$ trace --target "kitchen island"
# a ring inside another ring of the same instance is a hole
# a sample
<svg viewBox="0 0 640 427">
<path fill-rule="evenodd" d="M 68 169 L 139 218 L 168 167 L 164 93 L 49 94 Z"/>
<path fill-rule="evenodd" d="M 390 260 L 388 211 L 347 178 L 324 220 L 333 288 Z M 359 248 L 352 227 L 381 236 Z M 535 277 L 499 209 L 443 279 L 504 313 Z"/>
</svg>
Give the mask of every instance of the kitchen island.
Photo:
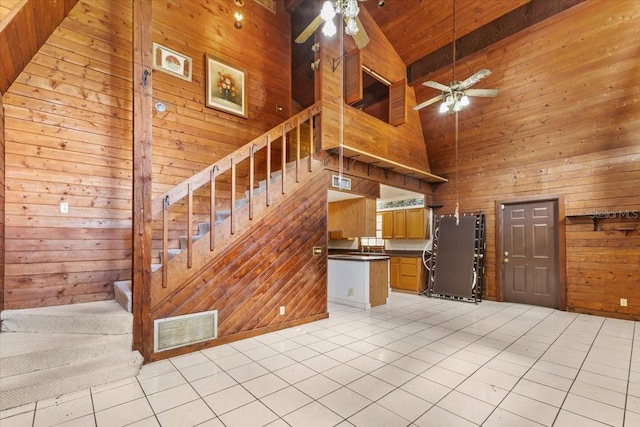
<svg viewBox="0 0 640 427">
<path fill-rule="evenodd" d="M 389 256 L 385 255 L 347 254 L 328 255 L 328 301 L 363 309 L 369 309 L 376 306 L 386 304 L 389 297 Z"/>
</svg>

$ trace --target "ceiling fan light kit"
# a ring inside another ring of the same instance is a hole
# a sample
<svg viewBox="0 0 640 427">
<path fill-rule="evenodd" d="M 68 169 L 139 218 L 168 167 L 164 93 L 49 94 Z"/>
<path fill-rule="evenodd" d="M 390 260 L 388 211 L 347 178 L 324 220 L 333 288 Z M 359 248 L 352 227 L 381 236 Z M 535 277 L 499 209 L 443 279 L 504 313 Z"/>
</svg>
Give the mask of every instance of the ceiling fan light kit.
<svg viewBox="0 0 640 427">
<path fill-rule="evenodd" d="M 498 89 L 471 89 L 469 88 L 492 73 L 487 69 L 481 69 L 461 82 L 456 80 L 455 70 L 456 62 L 456 15 L 455 0 L 453 0 L 453 28 L 452 43 L 453 51 L 452 56 L 453 60 L 452 67 L 452 80 L 448 86 L 434 81 L 426 81 L 422 85 L 443 91 L 440 95 L 425 101 L 415 106 L 413 110 L 419 110 L 427 106 L 442 100 L 441 104 L 438 111 L 441 113 L 457 113 L 470 104 L 469 97 L 473 96 L 480 97 L 496 97 L 499 91 Z"/>
<path fill-rule="evenodd" d="M 357 2 L 366 0 L 325 0 L 319 14 L 302 32 L 295 40 L 296 43 L 304 43 L 322 24 L 322 32 L 325 36 L 332 37 L 337 33 L 337 27 L 334 21 L 335 15 L 342 15 L 345 24 L 344 26 L 346 34 L 353 37 L 358 48 L 362 49 L 369 43 L 369 39 L 358 16 L 360 9 Z"/>
</svg>

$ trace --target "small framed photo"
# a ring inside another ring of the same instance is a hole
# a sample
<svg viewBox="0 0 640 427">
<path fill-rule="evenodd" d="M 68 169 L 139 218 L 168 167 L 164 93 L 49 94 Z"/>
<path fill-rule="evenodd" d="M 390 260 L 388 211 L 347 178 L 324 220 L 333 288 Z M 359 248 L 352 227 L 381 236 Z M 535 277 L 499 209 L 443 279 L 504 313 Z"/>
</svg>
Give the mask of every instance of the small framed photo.
<svg viewBox="0 0 640 427">
<path fill-rule="evenodd" d="M 206 57 L 206 106 L 212 108 L 236 115 L 244 118 L 248 118 L 247 101 L 247 94 L 246 75 L 244 71 L 207 54 Z"/>
<path fill-rule="evenodd" d="M 174 51 L 156 43 L 153 43 L 153 68 L 188 81 L 192 81 L 192 58 Z"/>
</svg>

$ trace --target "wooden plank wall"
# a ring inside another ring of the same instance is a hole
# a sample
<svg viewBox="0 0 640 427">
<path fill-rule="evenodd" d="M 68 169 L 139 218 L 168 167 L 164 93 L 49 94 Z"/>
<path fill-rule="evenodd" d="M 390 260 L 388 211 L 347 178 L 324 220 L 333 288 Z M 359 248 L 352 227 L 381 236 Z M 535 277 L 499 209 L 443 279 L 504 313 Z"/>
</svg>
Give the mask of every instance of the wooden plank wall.
<svg viewBox="0 0 640 427">
<path fill-rule="evenodd" d="M 401 125 L 393 126 L 348 105 L 344 105 L 344 143 L 352 147 L 428 172 L 429 166 L 424 138 L 420 124 L 419 114 L 410 108 L 416 104 L 414 89 L 407 86 L 407 122 Z M 340 61 L 336 71 L 332 71 L 332 62 L 340 58 L 340 27 L 337 35 L 332 38 L 320 36 L 322 48 L 320 52 L 321 68 L 318 73 L 322 84 L 323 118 L 322 137 L 323 149 L 339 146 L 340 104 L 342 100 L 342 77 L 344 61 Z M 363 64 L 392 83 L 406 78 L 406 67 L 384 35 L 374 22 L 365 8 L 361 6 L 359 16 L 371 41 L 361 52 Z M 344 46 L 345 52 L 356 47 L 351 37 L 344 34 Z"/>
<path fill-rule="evenodd" d="M 5 95 L 6 125 L 6 272 L 5 309 L 73 303 L 113 298 L 112 281 L 130 278 L 131 258 L 131 19 L 124 4 L 103 0 L 89 3 L 79 2 L 21 73 Z M 69 203 L 69 214 L 60 213 L 60 202 Z"/>
<path fill-rule="evenodd" d="M 326 290 L 327 260 L 325 251 L 327 247 L 327 181 L 329 172 L 323 170 L 307 185 L 285 201 L 277 210 L 269 214 L 252 228 L 242 240 L 214 258 L 208 268 L 193 276 L 191 280 L 156 304 L 152 309 L 151 319 L 155 319 L 210 310 L 218 310 L 218 339 L 211 342 L 152 355 L 152 360 L 169 357 L 209 346 L 247 337 L 259 333 L 327 316 L 327 297 Z M 312 255 L 313 246 L 324 248 L 321 256 Z M 285 306 L 285 315 L 279 315 L 280 306 Z"/>
<path fill-rule="evenodd" d="M 4 127 L 5 117 L 3 103 L 3 97 L 0 95 L 0 254 L 4 254 L 5 216 L 5 136 Z M 4 310 L 5 268 L 5 257 L 0 255 L 0 311 Z"/>
<path fill-rule="evenodd" d="M 130 278 L 131 269 L 131 245 L 132 19 L 131 2 L 126 0 L 81 0 L 25 68 L 4 96 L 6 119 L 6 262 L 5 308 L 20 308 L 81 302 L 113 298 L 112 281 Z M 290 107 L 289 21 L 281 0 L 277 1 L 276 15 L 251 0 L 241 9 L 245 19 L 241 31 L 233 27 L 234 2 L 161 0 L 153 2 L 153 40 L 192 57 L 194 66 L 192 83 L 157 71 L 152 72 L 154 97 L 166 104 L 165 113 L 153 112 L 153 193 L 158 194 L 287 118 Z M 243 119 L 204 107 L 204 53 L 209 53 L 242 69 L 247 73 L 249 96 L 249 119 Z M 60 213 L 60 202 L 69 202 L 69 214 Z"/>
<path fill-rule="evenodd" d="M 613 232 L 615 227 L 632 226 L 621 215 L 640 211 L 640 104 L 637 99 L 640 88 L 640 64 L 638 60 L 640 3 L 588 1 L 462 61 L 456 68 L 457 77 L 464 78 L 480 68 L 489 68 L 494 74 L 476 85 L 480 88 L 498 87 L 502 92 L 494 99 L 473 98 L 471 105 L 460 114 L 459 159 L 455 160 L 454 115 L 438 115 L 436 105 L 426 108 L 421 115 L 433 173 L 449 178 L 449 183 L 436 187 L 435 202 L 445 204 L 440 213 L 453 213 L 458 191 L 462 213 L 481 210 L 488 214 L 486 298 L 500 299 L 496 288 L 495 219 L 495 201 L 549 195 L 564 195 L 566 215 L 591 214 L 597 212 L 616 212 L 619 218 L 602 220 L 599 231 L 593 231 L 592 221 L 566 221 L 567 309 L 575 311 L 640 318 L 640 236 L 638 219 L 631 220 L 636 232 Z M 446 83 L 452 79 L 450 68 L 433 74 L 428 79 Z M 419 99 L 427 99 L 427 89 L 417 89 Z M 618 300 L 628 298 L 628 307 L 620 307 Z"/>
<path fill-rule="evenodd" d="M 276 15 L 253 1 L 245 1 L 242 8 L 234 6 L 234 2 L 209 2 L 169 0 L 154 1 L 153 18 L 153 38 L 155 42 L 193 58 L 193 80 L 188 82 L 158 71 L 154 71 L 154 97 L 166 104 L 166 112 L 154 112 L 154 142 L 153 146 L 154 170 L 154 194 L 161 193 L 278 124 L 290 116 L 291 91 L 289 78 L 291 71 L 290 50 L 289 15 L 284 12 L 283 1 L 278 1 Z M 246 71 L 248 95 L 248 120 L 216 110 L 205 107 L 205 53 Z M 233 14 L 239 10 L 244 16 L 243 29 L 235 29 Z M 276 110 L 278 105 L 283 107 L 281 112 Z"/>
</svg>

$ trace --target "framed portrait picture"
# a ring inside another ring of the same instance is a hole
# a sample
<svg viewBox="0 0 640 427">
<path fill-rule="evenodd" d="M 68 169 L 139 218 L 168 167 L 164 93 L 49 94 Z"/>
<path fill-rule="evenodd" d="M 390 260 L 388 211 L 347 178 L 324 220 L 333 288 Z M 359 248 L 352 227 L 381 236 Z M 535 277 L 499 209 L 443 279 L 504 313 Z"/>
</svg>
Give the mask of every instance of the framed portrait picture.
<svg viewBox="0 0 640 427">
<path fill-rule="evenodd" d="M 188 81 L 192 81 L 192 60 L 191 58 L 156 43 L 153 43 L 153 68 Z"/>
<path fill-rule="evenodd" d="M 212 108 L 236 115 L 244 118 L 248 118 L 247 103 L 247 96 L 246 75 L 244 71 L 207 54 L 206 57 L 206 106 Z"/>
</svg>

